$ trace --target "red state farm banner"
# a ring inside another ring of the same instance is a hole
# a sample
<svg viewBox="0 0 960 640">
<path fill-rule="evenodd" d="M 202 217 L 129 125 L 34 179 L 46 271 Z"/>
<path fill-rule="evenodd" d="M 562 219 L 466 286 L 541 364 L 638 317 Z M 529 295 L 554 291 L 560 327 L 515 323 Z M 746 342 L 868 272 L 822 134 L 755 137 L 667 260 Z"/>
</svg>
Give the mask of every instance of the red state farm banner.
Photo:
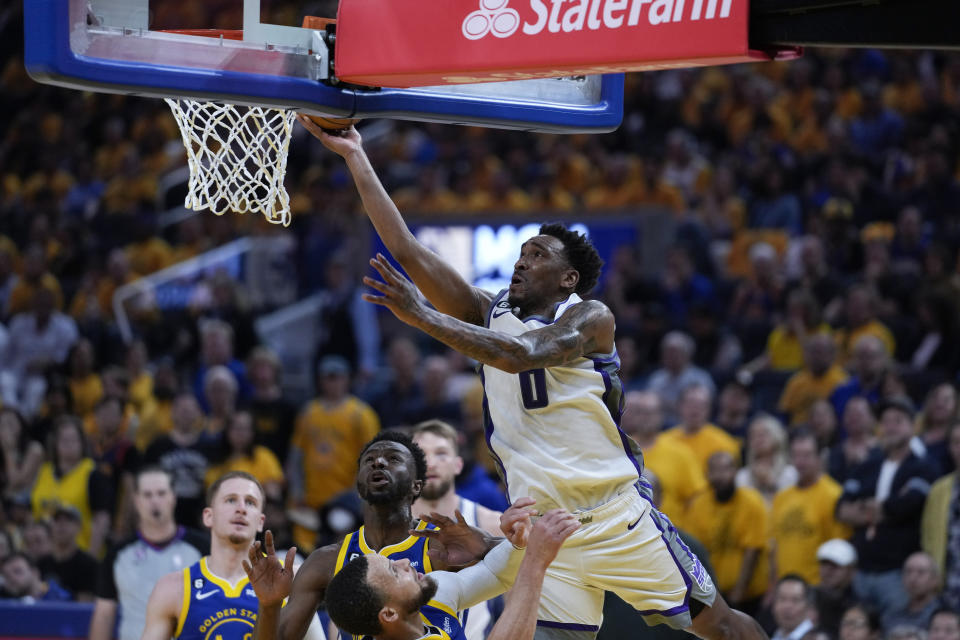
<svg viewBox="0 0 960 640">
<path fill-rule="evenodd" d="M 341 80 L 369 86 L 406 87 L 623 72 L 770 59 L 769 55 L 748 50 L 748 0 L 341 0 L 338 13 L 334 71 Z"/>
</svg>

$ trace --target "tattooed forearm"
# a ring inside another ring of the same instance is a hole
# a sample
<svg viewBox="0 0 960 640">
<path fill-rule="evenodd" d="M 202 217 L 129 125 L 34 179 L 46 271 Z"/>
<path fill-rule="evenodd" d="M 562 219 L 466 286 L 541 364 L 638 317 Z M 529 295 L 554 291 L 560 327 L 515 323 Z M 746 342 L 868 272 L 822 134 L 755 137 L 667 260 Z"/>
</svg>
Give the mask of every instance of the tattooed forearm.
<svg viewBox="0 0 960 640">
<path fill-rule="evenodd" d="M 562 365 L 573 360 L 585 353 L 584 336 L 576 327 L 556 324 L 518 336 L 512 336 L 467 323 L 433 310 L 421 314 L 417 327 L 432 337 L 463 354 L 482 363 L 513 373 L 539 368 Z"/>
</svg>

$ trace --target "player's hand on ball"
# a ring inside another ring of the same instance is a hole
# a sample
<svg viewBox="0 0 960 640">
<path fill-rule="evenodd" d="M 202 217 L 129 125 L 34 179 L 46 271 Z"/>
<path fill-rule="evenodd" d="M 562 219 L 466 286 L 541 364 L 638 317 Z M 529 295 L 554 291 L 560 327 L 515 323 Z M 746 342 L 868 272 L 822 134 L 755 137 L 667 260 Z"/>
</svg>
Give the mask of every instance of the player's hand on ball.
<svg viewBox="0 0 960 640">
<path fill-rule="evenodd" d="M 345 157 L 351 153 L 362 149 L 362 140 L 359 134 L 353 126 L 332 132 L 327 131 L 304 114 L 298 114 L 297 119 L 304 127 L 326 147 L 337 154 Z"/>
<path fill-rule="evenodd" d="M 500 516 L 500 528 L 504 535 L 514 547 L 519 549 L 526 547 L 530 530 L 532 525 L 531 517 L 538 515 L 537 510 L 530 508 L 536 501 L 530 497 L 520 497 Z"/>
</svg>

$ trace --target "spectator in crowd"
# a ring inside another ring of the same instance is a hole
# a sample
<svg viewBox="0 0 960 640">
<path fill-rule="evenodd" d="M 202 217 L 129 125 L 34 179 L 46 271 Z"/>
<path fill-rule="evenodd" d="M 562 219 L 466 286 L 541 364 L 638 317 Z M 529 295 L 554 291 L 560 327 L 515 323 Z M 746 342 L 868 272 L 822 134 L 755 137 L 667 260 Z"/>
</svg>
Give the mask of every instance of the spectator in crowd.
<svg viewBox="0 0 960 640">
<path fill-rule="evenodd" d="M 267 347 L 260 346 L 253 349 L 247 361 L 247 371 L 251 382 L 252 394 L 248 409 L 252 416 L 257 437 L 257 442 L 269 448 L 280 461 L 286 461 L 295 418 L 294 408 L 284 395 L 281 386 L 281 363 L 276 354 Z"/>
<path fill-rule="evenodd" d="M 704 470 L 710 457 L 718 451 L 726 451 L 735 460 L 740 460 L 740 446 L 733 437 L 709 422 L 712 394 L 709 388 L 701 385 L 694 385 L 683 390 L 679 398 L 680 424 L 665 432 L 662 436 L 671 447 L 681 443 L 692 451 Z"/>
<path fill-rule="evenodd" d="M 786 431 L 777 419 L 767 414 L 760 414 L 751 421 L 746 444 L 746 465 L 737 471 L 736 480 L 737 486 L 751 487 L 761 493 L 768 505 L 772 503 L 774 496 L 779 492 L 795 484 L 797 480 L 797 471 L 789 461 L 788 438 Z"/>
<path fill-rule="evenodd" d="M 316 510 L 321 508 L 331 497 L 355 485 L 356 460 L 363 447 L 380 429 L 377 413 L 367 404 L 349 393 L 350 377 L 349 363 L 341 356 L 329 355 L 320 360 L 318 367 L 319 396 L 305 405 L 297 420 L 291 444 L 287 476 L 291 500 L 295 505 Z M 298 549 L 313 550 L 313 537 L 299 526 L 294 532 Z"/>
<path fill-rule="evenodd" d="M 237 398 L 244 402 L 250 395 L 245 366 L 242 362 L 234 357 L 234 332 L 230 325 L 221 320 L 213 319 L 199 320 L 200 348 L 201 361 L 195 376 L 193 390 L 204 411 L 208 413 L 210 409 L 206 395 L 205 385 L 207 373 L 210 368 L 221 365 L 229 369 L 234 376 L 237 387 Z"/>
<path fill-rule="evenodd" d="M 129 392 L 128 399 L 137 415 L 142 416 L 147 408 L 155 401 L 153 390 L 154 384 L 152 372 L 148 369 L 149 356 L 147 347 L 143 340 L 137 339 L 132 342 L 127 349 L 124 364 L 129 382 Z"/>
<path fill-rule="evenodd" d="M 439 355 L 432 355 L 423 359 L 422 365 L 422 377 L 421 381 L 422 397 L 420 402 L 406 409 L 402 419 L 405 424 L 416 424 L 426 420 L 437 419 L 456 423 L 460 423 L 460 403 L 449 396 L 448 389 L 452 374 L 450 363 L 446 357 Z"/>
<path fill-rule="evenodd" d="M 83 419 L 87 419 L 103 396 L 103 386 L 100 375 L 96 373 L 94 346 L 87 338 L 81 337 L 72 347 L 67 358 L 68 374 L 67 378 L 73 402 L 72 407 L 76 415 Z"/>
<path fill-rule="evenodd" d="M 847 402 L 854 396 L 863 396 L 871 404 L 877 404 L 882 399 L 883 393 L 882 386 L 890 366 L 889 356 L 884 347 L 881 339 L 873 335 L 863 335 L 853 345 L 852 358 L 849 366 L 853 375 L 847 382 L 837 387 L 830 397 L 838 416 L 843 416 Z"/>
<path fill-rule="evenodd" d="M 674 330 L 663 337 L 661 344 L 661 367 L 653 372 L 648 381 L 648 389 L 658 395 L 662 400 L 668 425 L 679 420 L 681 398 L 686 388 L 696 385 L 704 387 L 711 399 L 716 388 L 709 374 L 691 363 L 695 348 L 694 342 L 687 334 Z"/>
<path fill-rule="evenodd" d="M 815 626 L 812 618 L 814 611 L 813 589 L 802 577 L 790 574 L 780 578 L 775 585 L 772 606 L 773 617 L 776 625 L 776 629 L 770 640 L 799 640 Z"/>
<path fill-rule="evenodd" d="M 204 379 L 204 399 L 208 408 L 207 429 L 213 435 L 221 434 L 231 419 L 236 410 L 239 387 L 236 378 L 230 369 L 221 365 L 216 365 L 207 369 Z"/>
<path fill-rule="evenodd" d="M 77 535 L 78 546 L 99 557 L 109 531 L 114 500 L 114 493 L 105 476 L 97 470 L 95 460 L 89 456 L 86 438 L 78 419 L 64 416 L 58 420 L 51 435 L 48 459 L 41 467 L 31 495 L 32 506 L 34 517 L 41 518 L 51 517 L 59 506 L 68 505 L 75 507 L 82 515 L 82 525 Z"/>
<path fill-rule="evenodd" d="M 842 427 L 846 437 L 830 448 L 827 454 L 827 471 L 832 478 L 842 485 L 849 477 L 853 469 L 873 458 L 882 459 L 883 453 L 875 436 L 876 422 L 869 400 L 862 396 L 853 396 L 847 403 L 844 411 Z"/>
<path fill-rule="evenodd" d="M 911 371 L 919 375 L 919 380 L 926 381 L 948 378 L 954 374 L 960 365 L 960 348 L 949 336 L 955 336 L 960 330 L 960 324 L 957 320 L 958 308 L 954 295 L 942 293 L 938 291 L 929 291 L 919 295 L 916 311 L 919 324 L 919 340 L 907 362 Z"/>
<path fill-rule="evenodd" d="M 22 551 L 28 555 L 33 562 L 38 565 L 49 563 L 53 553 L 53 538 L 51 521 L 44 518 L 31 520 L 19 529 L 22 531 Z"/>
<path fill-rule="evenodd" d="M 844 612 L 840 623 L 839 640 L 882 640 L 882 629 L 880 616 L 874 608 L 859 603 L 852 606 Z"/>
<path fill-rule="evenodd" d="M 934 613 L 930 620 L 928 628 L 928 640 L 960 640 L 960 614 L 954 609 L 940 609 Z"/>
<path fill-rule="evenodd" d="M 817 551 L 822 544 L 834 538 L 848 538 L 851 531 L 837 523 L 834 514 L 837 501 L 842 492 L 841 486 L 822 472 L 822 464 L 816 439 L 811 431 L 799 430 L 790 437 L 790 460 L 797 473 L 796 485 L 779 491 L 774 499 L 771 515 L 775 574 L 778 578 L 790 574 L 799 575 L 812 585 L 819 583 L 819 573 L 817 569 Z"/>
<path fill-rule="evenodd" d="M 895 351 L 895 343 L 894 336 L 886 326 L 876 318 L 876 293 L 867 285 L 860 284 L 849 288 L 846 294 L 844 325 L 835 333 L 840 352 L 840 360 L 843 364 L 859 358 L 855 352 L 857 343 L 865 336 L 872 336 L 879 340 L 887 356 L 891 357 Z"/>
<path fill-rule="evenodd" d="M 790 377 L 778 403 L 778 410 L 788 416 L 791 425 L 809 422 L 809 410 L 816 401 L 827 399 L 837 387 L 848 380 L 847 374 L 839 365 L 835 364 L 836 348 L 832 337 L 824 333 L 808 336 L 804 341 L 804 367 Z"/>
<path fill-rule="evenodd" d="M 104 475 L 116 492 L 116 503 L 112 511 L 115 515 L 114 533 L 125 536 L 132 519 L 132 505 L 131 501 L 133 473 L 139 465 L 139 454 L 133 442 L 123 433 L 123 402 L 117 397 L 109 394 L 99 401 L 93 413 L 94 431 L 91 437 L 91 450 L 99 472 Z"/>
<path fill-rule="evenodd" d="M 152 379 L 152 401 L 141 408 L 141 416 L 140 423 L 134 434 L 135 444 L 141 453 L 145 452 L 155 439 L 162 435 L 168 435 L 173 429 L 173 421 L 172 417 L 174 401 L 177 394 L 178 386 L 177 374 L 171 358 L 165 357 L 158 360 Z"/>
<path fill-rule="evenodd" d="M 39 290 L 46 289 L 52 293 L 51 308 L 61 312 L 64 306 L 62 290 L 59 281 L 48 269 L 47 259 L 43 247 L 33 242 L 23 253 L 23 263 L 20 277 L 14 285 L 10 293 L 6 314 L 11 317 L 29 311 L 31 307 L 36 308 L 36 294 Z"/>
<path fill-rule="evenodd" d="M 692 535 L 703 542 L 708 551 L 717 576 L 717 587 L 731 605 L 750 614 L 756 611 L 767 588 L 768 567 L 767 558 L 769 534 L 767 506 L 759 493 L 750 488 L 734 486 L 736 463 L 732 455 L 725 451 L 718 451 L 709 457 L 707 475 L 710 488 L 694 497 L 687 510 L 684 520 L 685 526 Z"/>
<path fill-rule="evenodd" d="M 44 577 L 53 576 L 59 584 L 72 594 L 73 599 L 80 601 L 93 601 L 98 562 L 93 556 L 78 547 L 76 539 L 82 524 L 82 517 L 78 509 L 70 505 L 61 505 L 54 511 L 52 531 L 52 552 L 46 561 L 38 561 L 38 567 Z"/>
<path fill-rule="evenodd" d="M 960 403 L 958 399 L 957 389 L 950 383 L 941 383 L 930 390 L 926 396 L 923 409 L 917 420 L 917 431 L 926 451 L 927 456 L 937 462 L 942 472 L 952 472 L 955 466 L 949 452 L 947 437 L 952 426 L 960 421 Z"/>
<path fill-rule="evenodd" d="M 644 470 L 651 470 L 658 478 L 663 498 L 659 503 L 661 512 L 665 513 L 676 524 L 682 525 L 687 506 L 695 495 L 708 487 L 701 464 L 692 451 L 683 443 L 671 443 L 662 435 L 663 417 L 659 396 L 651 392 L 632 391 L 625 394 L 621 429 L 639 445 L 643 455 Z"/>
<path fill-rule="evenodd" d="M 697 271 L 689 249 L 679 244 L 671 248 L 668 254 L 661 283 L 661 298 L 667 313 L 676 326 L 682 326 L 686 323 L 688 314 L 694 306 L 711 307 L 715 301 L 714 285 L 711 280 Z M 662 352 L 665 367 L 670 367 L 666 362 L 666 354 Z M 689 348 L 689 359 L 693 358 L 693 349 Z M 661 350 L 666 349 L 666 345 L 662 343 Z"/>
<path fill-rule="evenodd" d="M 71 318 L 56 310 L 54 292 L 42 286 L 33 294 L 31 308 L 13 317 L 9 325 L 9 341 L 0 378 L 0 393 L 4 406 L 18 408 L 27 418 L 32 418 L 38 411 L 46 389 L 45 373 L 51 368 L 62 364 L 65 360 L 69 350 L 78 337 L 77 326 Z"/>
<path fill-rule="evenodd" d="M 412 407 L 422 404 L 423 391 L 420 381 L 420 365 L 421 357 L 420 350 L 414 342 L 405 336 L 398 336 L 391 341 L 387 350 L 387 368 L 378 379 L 373 379 L 363 395 L 379 417 L 385 429 L 403 424 L 404 414 Z"/>
<path fill-rule="evenodd" d="M 718 397 L 714 424 L 738 440 L 744 440 L 747 435 L 747 429 L 752 410 L 752 399 L 749 388 L 740 382 L 733 380 L 725 384 Z"/>
<path fill-rule="evenodd" d="M 361 380 L 369 380 L 376 372 L 379 360 L 380 332 L 374 308 L 361 300 L 362 288 L 351 264 L 351 259 L 356 260 L 347 250 L 341 249 L 329 257 L 323 270 L 324 276 L 323 302 L 320 313 L 320 329 L 322 333 L 317 352 L 326 355 L 339 355 L 346 359 Z"/>
<path fill-rule="evenodd" d="M 817 438 L 818 446 L 821 451 L 825 452 L 839 441 L 838 421 L 832 404 L 827 400 L 818 400 L 811 406 L 806 426 Z"/>
<path fill-rule="evenodd" d="M 857 550 L 860 570 L 855 583 L 858 595 L 865 601 L 886 610 L 902 607 L 907 599 L 902 587 L 901 568 L 908 555 L 919 549 L 920 531 L 919 522 L 925 500 L 936 473 L 928 460 L 916 456 L 910 449 L 914 411 L 908 398 L 891 398 L 880 406 L 880 440 L 885 458 L 871 460 L 854 470 L 844 484 L 844 491 L 838 502 L 837 520 L 854 528 L 853 543 Z"/>
<path fill-rule="evenodd" d="M 135 534 L 111 547 L 96 573 L 96 598 L 88 635 L 91 640 L 109 640 L 113 637 L 118 615 L 120 619 L 116 637 L 120 640 L 139 640 L 143 630 L 146 613 L 146 604 L 154 584 L 165 574 L 189 566 L 209 550 L 209 541 L 200 533 L 177 525 L 174 516 L 176 498 L 173 491 L 172 478 L 168 472 L 157 466 L 145 466 L 135 476 L 133 500 L 137 521 Z"/>
<path fill-rule="evenodd" d="M 239 411 L 231 415 L 221 436 L 219 445 L 211 456 L 211 465 L 205 474 L 205 486 L 209 487 L 216 479 L 230 471 L 243 471 L 255 477 L 262 485 L 267 497 L 276 500 L 283 494 L 284 478 L 282 466 L 271 450 L 256 443 L 251 413 L 244 411 Z"/>
<path fill-rule="evenodd" d="M 67 601 L 71 599 L 70 594 L 53 579 L 43 580 L 37 567 L 29 557 L 22 553 L 16 552 L 7 556 L 0 566 L 0 572 L 3 578 L 3 599 L 18 599 L 25 604 L 32 604 L 39 601 L 54 602 Z"/>
<path fill-rule="evenodd" d="M 43 447 L 37 442 L 30 438 L 22 417 L 14 408 L 4 407 L 0 409 L 0 451 L 3 457 L 3 465 L 0 469 L 0 494 L 5 497 L 29 493 L 34 483 L 43 459 Z"/>
<path fill-rule="evenodd" d="M 842 294 L 844 286 L 841 278 L 832 264 L 827 260 L 822 239 L 818 235 L 808 234 L 797 240 L 799 264 L 798 272 L 795 277 L 790 279 L 789 284 L 792 290 L 787 302 L 787 318 L 804 318 L 803 326 L 807 329 L 816 326 L 828 329 L 828 325 L 818 323 L 820 310 L 838 306 L 836 302 Z M 795 342 L 791 352 L 798 363 L 801 355 L 799 342 Z M 810 292 L 816 305 L 802 295 L 798 291 Z M 792 307 L 793 303 L 807 312 L 800 316 Z M 788 323 L 788 327 L 798 328 L 797 323 Z M 819 313 L 811 314 L 811 310 Z"/>
<path fill-rule="evenodd" d="M 960 471 L 955 471 L 938 479 L 932 486 L 923 508 L 920 530 L 921 534 L 921 545 L 924 551 L 934 559 L 944 583 L 944 601 L 951 607 L 960 608 L 960 493 L 958 483 Z M 960 469 L 960 425 L 956 423 L 951 429 L 948 438 L 949 453 L 954 463 L 955 469 Z"/>
<path fill-rule="evenodd" d="M 778 372 L 790 373 L 799 370 L 803 365 L 803 355 L 804 341 L 814 333 L 829 333 L 829 325 L 822 322 L 820 306 L 812 295 L 804 289 L 794 289 L 787 296 L 785 313 L 782 321 L 778 323 L 768 335 L 764 352 L 757 358 L 745 365 L 744 369 L 751 374 L 768 369 Z"/>
<path fill-rule="evenodd" d="M 882 617 L 882 623 L 885 630 L 891 631 L 899 627 L 913 627 L 917 629 L 926 629 L 934 612 L 944 606 L 939 596 L 941 577 L 934 559 L 927 553 L 920 551 L 910 555 L 904 563 L 902 573 L 903 587 L 908 599 L 906 604 L 901 608 L 885 611 Z"/>
<path fill-rule="evenodd" d="M 816 557 L 818 565 L 819 583 L 815 589 L 815 604 L 817 615 L 818 626 L 831 634 L 831 637 L 837 637 L 844 612 L 856 604 L 858 600 L 853 590 L 853 583 L 857 561 L 856 552 L 852 545 L 844 539 L 834 538 L 823 543 L 817 550 Z"/>
<path fill-rule="evenodd" d="M 216 441 L 205 428 L 205 422 L 198 403 L 192 392 L 180 391 L 174 401 L 171 415 L 173 427 L 170 433 L 156 438 L 143 455 L 143 464 L 156 465 L 170 473 L 173 479 L 173 490 L 176 497 L 176 522 L 191 527 L 197 526 L 205 503 L 204 490 L 205 475 L 210 463 L 210 457 Z"/>
</svg>

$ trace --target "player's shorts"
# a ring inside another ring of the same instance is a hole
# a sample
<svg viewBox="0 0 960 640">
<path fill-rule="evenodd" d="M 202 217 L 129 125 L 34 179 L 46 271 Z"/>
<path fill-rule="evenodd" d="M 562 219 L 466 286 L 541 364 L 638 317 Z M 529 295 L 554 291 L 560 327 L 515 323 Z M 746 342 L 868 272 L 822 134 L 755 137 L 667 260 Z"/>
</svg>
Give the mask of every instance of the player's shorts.
<svg viewBox="0 0 960 640">
<path fill-rule="evenodd" d="M 642 490 L 647 488 L 639 483 L 601 506 L 574 514 L 581 520 L 581 527 L 568 539 L 547 571 L 538 613 L 538 626 L 553 628 L 596 632 L 601 625 L 604 591 L 612 591 L 639 611 L 650 625 L 665 623 L 674 628 L 683 629 L 691 625 L 690 600 L 694 599 L 707 606 L 712 605 L 717 593 L 713 582 L 700 562 L 681 539 L 667 517 L 655 509 Z"/>
</svg>

